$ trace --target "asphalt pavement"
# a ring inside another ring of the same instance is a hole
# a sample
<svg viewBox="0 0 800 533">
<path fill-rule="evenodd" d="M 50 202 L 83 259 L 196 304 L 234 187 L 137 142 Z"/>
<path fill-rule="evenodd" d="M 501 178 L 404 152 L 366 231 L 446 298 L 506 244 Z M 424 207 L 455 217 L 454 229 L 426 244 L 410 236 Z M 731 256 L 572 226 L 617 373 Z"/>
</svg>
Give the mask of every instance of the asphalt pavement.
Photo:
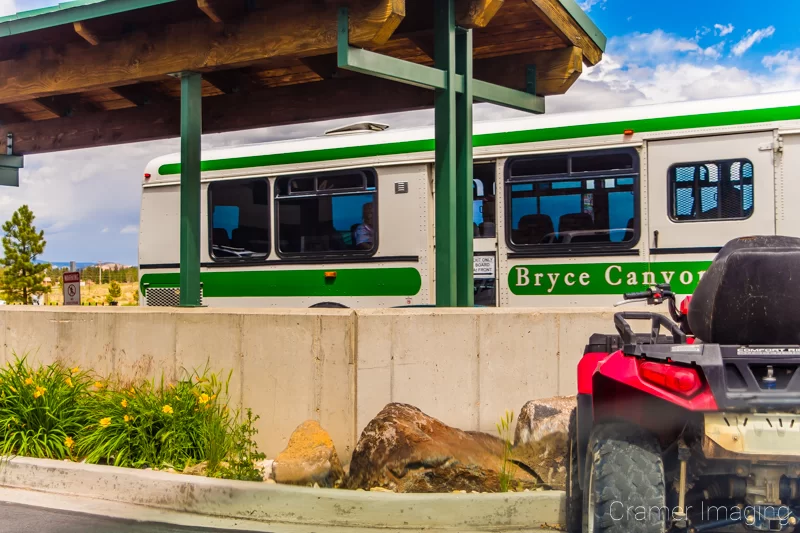
<svg viewBox="0 0 800 533">
<path fill-rule="evenodd" d="M 5 533 L 251 533 L 241 529 L 231 530 L 176 526 L 151 522 L 140 522 L 129 520 L 108 518 L 87 514 L 21 505 L 13 503 L 0 502 L 0 532 Z"/>
</svg>

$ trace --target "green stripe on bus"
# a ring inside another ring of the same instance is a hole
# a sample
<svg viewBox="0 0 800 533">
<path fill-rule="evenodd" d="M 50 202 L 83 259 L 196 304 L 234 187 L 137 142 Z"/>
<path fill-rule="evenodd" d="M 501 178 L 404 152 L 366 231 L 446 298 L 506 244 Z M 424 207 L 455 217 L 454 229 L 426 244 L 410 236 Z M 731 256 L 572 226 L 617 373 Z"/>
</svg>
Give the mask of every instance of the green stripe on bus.
<svg viewBox="0 0 800 533">
<path fill-rule="evenodd" d="M 204 298 L 245 297 L 330 297 L 400 296 L 409 297 L 418 294 L 423 286 L 420 272 L 414 268 L 332 269 L 324 270 L 258 270 L 201 272 Z M 146 288 L 179 287 L 179 273 L 154 273 L 146 274 L 141 277 L 142 291 L 146 293 Z M 325 272 L 336 271 L 336 279 L 326 280 Z"/>
<path fill-rule="evenodd" d="M 652 263 L 636 262 L 628 263 L 521 265 L 513 267 L 509 272 L 508 281 L 511 292 L 518 296 L 553 296 L 620 295 L 624 293 L 640 291 L 649 286 L 669 282 L 673 291 L 680 294 L 692 294 L 700 279 L 710 265 L 711 261 L 698 261 L 696 262 L 676 262 Z"/>
<path fill-rule="evenodd" d="M 631 129 L 639 133 L 748 124 L 786 120 L 800 119 L 800 105 L 775 108 L 737 111 L 659 118 L 548 128 L 533 130 L 477 135 L 474 140 L 475 148 L 481 147 L 549 141 L 611 135 L 622 135 L 624 130 Z M 425 152 L 433 152 L 435 145 L 432 139 L 376 145 L 326 149 L 299 152 L 202 161 L 202 172 L 219 171 L 339 160 Z M 181 163 L 163 164 L 158 170 L 161 175 L 180 175 Z"/>
</svg>

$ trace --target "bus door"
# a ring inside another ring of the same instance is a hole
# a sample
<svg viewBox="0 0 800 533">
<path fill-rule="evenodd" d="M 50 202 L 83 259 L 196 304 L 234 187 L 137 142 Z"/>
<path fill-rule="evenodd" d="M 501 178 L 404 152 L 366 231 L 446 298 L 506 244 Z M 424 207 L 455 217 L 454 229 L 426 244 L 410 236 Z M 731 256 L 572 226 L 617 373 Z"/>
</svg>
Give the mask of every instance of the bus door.
<svg viewBox="0 0 800 533">
<path fill-rule="evenodd" d="M 716 253 L 730 240 L 744 235 L 775 235 L 775 170 L 773 158 L 773 131 L 658 141 L 648 143 L 648 173 L 649 259 L 658 282 L 669 282 L 678 294 L 691 294 Z"/>
<path fill-rule="evenodd" d="M 474 165 L 473 176 L 473 196 L 474 268 L 475 304 L 480 306 L 493 307 L 497 305 L 497 293 L 496 289 L 497 275 L 497 241 L 496 206 L 496 161 L 478 163 Z"/>
</svg>

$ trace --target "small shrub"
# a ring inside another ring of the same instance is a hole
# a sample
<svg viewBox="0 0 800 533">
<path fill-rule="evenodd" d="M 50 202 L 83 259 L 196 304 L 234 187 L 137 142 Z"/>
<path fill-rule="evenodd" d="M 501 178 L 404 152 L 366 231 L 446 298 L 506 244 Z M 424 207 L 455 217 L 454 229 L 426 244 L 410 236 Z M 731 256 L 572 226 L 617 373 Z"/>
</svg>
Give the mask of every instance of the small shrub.
<svg viewBox="0 0 800 533">
<path fill-rule="evenodd" d="M 15 360 L 0 371 L 0 455 L 7 456 L 17 455 L 38 458 L 61 459 L 74 457 L 76 439 L 86 423 L 88 415 L 80 399 L 85 394 L 92 380 L 88 374 L 77 368 L 68 369 L 57 363 L 34 370 L 26 361 L 15 356 Z"/>
<path fill-rule="evenodd" d="M 512 430 L 514 418 L 514 414 L 510 411 L 506 411 L 505 415 L 496 425 L 498 433 L 503 442 L 503 450 L 501 470 L 499 475 L 500 487 L 500 492 L 508 492 L 515 477 L 518 466 L 513 460 L 513 443 Z"/>
<path fill-rule="evenodd" d="M 211 455 L 209 452 L 209 476 L 246 481 L 262 481 L 264 472 L 254 464 L 266 458 L 266 456 L 258 451 L 254 438 L 258 431 L 254 426 L 259 417 L 253 415 L 251 409 L 247 409 L 245 418 L 239 423 L 234 425 L 225 442 L 226 448 L 224 455 L 227 459 L 227 464 L 217 463 L 217 468 L 211 469 Z M 213 455 L 218 456 L 219 451 Z"/>
</svg>

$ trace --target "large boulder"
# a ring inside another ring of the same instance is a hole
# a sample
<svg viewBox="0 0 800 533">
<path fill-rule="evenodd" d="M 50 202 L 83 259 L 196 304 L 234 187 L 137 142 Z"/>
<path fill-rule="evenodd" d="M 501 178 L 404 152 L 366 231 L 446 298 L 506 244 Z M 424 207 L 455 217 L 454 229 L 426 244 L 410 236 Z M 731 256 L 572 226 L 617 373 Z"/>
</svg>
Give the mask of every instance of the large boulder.
<svg viewBox="0 0 800 533">
<path fill-rule="evenodd" d="M 568 451 L 568 434 L 570 413 L 576 406 L 576 397 L 556 397 L 547 399 L 530 401 L 521 409 L 515 432 L 515 444 L 513 452 L 514 460 L 536 473 L 540 481 L 552 488 L 561 490 L 565 489 Z"/>
<path fill-rule="evenodd" d="M 497 492 L 500 488 L 499 473 L 503 466 L 503 440 L 485 433 L 464 431 L 450 427 L 410 405 L 393 403 L 386 406 L 365 428 L 355 448 L 350 467 L 348 488 L 368 490 L 377 486 L 399 492 L 441 492 L 464 491 Z M 513 485 L 534 486 L 534 479 L 523 470 L 518 470 Z"/>
<path fill-rule="evenodd" d="M 344 472 L 330 436 L 316 421 L 306 421 L 297 428 L 291 436 L 288 445 L 276 458 L 272 466 L 273 477 L 277 483 L 299 485 L 312 485 L 317 484 L 322 487 L 333 487 L 339 485 L 344 478 Z"/>
</svg>

